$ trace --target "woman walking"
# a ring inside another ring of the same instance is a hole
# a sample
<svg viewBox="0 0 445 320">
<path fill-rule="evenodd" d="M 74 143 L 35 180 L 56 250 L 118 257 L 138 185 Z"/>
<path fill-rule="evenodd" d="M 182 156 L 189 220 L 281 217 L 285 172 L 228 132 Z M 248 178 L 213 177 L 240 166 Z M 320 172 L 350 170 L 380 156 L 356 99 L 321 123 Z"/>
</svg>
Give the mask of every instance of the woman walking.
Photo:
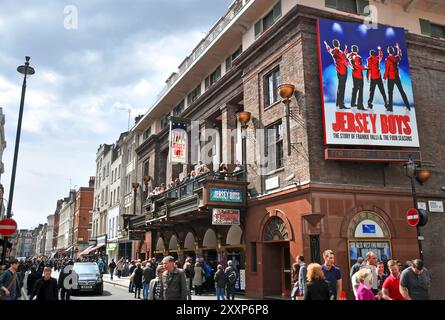
<svg viewBox="0 0 445 320">
<path fill-rule="evenodd" d="M 193 285 L 195 288 L 195 295 L 201 295 L 202 293 L 202 286 L 205 280 L 204 276 L 204 272 L 199 262 L 196 262 L 195 264 L 193 281 Z"/>
<path fill-rule="evenodd" d="M 136 270 L 135 268 L 133 277 L 134 291 L 134 298 L 141 299 L 140 294 L 141 294 L 143 275 L 143 271 L 141 267 L 141 263 L 137 263 Z"/>
<path fill-rule="evenodd" d="M 329 288 L 329 284 L 326 282 L 324 274 L 321 265 L 314 263 L 310 263 L 307 269 L 307 279 L 308 281 L 306 285 L 306 289 L 304 291 L 304 300 L 330 300 Z"/>
</svg>

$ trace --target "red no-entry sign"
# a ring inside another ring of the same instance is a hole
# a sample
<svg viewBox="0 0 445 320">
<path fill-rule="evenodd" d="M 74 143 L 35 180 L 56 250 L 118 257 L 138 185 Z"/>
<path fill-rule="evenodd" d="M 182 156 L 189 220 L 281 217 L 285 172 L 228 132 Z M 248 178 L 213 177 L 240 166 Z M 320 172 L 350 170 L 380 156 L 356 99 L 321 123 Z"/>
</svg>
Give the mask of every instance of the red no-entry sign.
<svg viewBox="0 0 445 320">
<path fill-rule="evenodd" d="M 17 229 L 17 224 L 15 221 L 15 220 L 7 218 L 0 221 L 0 235 L 5 236 L 9 236 L 15 233 Z"/>
<path fill-rule="evenodd" d="M 417 226 L 417 223 L 418 225 L 420 219 L 419 217 L 419 213 L 417 209 L 413 208 L 412 208 L 407 211 L 407 221 L 410 226 Z"/>
</svg>

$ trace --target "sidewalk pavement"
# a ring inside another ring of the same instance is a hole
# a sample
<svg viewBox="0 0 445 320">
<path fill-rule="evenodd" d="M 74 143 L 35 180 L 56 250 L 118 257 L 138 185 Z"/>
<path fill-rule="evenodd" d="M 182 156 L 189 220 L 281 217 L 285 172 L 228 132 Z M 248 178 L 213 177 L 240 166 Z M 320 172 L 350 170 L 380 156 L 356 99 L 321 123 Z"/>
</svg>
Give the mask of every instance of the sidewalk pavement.
<svg viewBox="0 0 445 320">
<path fill-rule="evenodd" d="M 118 278 L 117 276 L 113 276 L 113 280 L 111 280 L 110 275 L 111 274 L 103 274 L 103 279 L 104 283 L 110 284 L 110 285 L 122 287 L 128 290 L 130 281 L 130 277 L 124 277 Z M 216 300 L 216 295 L 214 294 L 204 294 L 200 296 L 192 295 L 192 300 Z M 235 296 L 235 300 L 252 300 L 252 299 L 245 297 L 246 296 L 236 294 Z"/>
</svg>

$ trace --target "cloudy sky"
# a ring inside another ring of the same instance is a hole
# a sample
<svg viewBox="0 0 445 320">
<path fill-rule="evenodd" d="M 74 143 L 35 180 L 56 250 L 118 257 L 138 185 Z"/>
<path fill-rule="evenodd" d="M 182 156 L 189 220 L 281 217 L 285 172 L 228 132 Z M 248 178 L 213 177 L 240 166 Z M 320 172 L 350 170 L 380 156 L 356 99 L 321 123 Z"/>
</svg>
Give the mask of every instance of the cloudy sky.
<svg viewBox="0 0 445 320">
<path fill-rule="evenodd" d="M 131 109 L 132 123 L 136 115 L 145 113 L 163 87 L 168 77 L 206 34 L 217 20 L 225 13 L 232 0 L 92 0 L 64 1 L 60 0 L 34 1 L 0 0 L 0 104 L 6 116 L 5 133 L 7 144 L 3 157 L 6 172 L 0 177 L 5 189 L 5 200 L 8 197 L 22 81 L 22 77 L 16 70 L 17 66 L 23 64 L 25 55 L 29 55 L 36 72 L 28 81 L 13 206 L 14 219 L 18 222 L 19 228 L 32 228 L 46 221 L 46 216 L 54 212 L 57 200 L 67 196 L 69 189 L 87 185 L 89 176 L 95 175 L 95 155 L 100 143 L 113 143 L 128 126 L 128 108 Z"/>
</svg>

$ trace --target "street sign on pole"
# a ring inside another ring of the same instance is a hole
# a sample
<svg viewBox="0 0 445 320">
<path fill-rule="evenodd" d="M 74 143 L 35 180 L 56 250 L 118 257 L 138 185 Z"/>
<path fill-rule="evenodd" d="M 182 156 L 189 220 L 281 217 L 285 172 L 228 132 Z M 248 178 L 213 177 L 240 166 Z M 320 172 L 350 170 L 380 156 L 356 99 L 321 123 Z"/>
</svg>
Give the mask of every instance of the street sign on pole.
<svg viewBox="0 0 445 320">
<path fill-rule="evenodd" d="M 419 219 L 419 214 L 418 210 L 414 208 L 410 208 L 407 212 L 407 221 L 409 225 L 415 227 L 419 223 L 420 217 Z"/>
<path fill-rule="evenodd" d="M 0 235 L 7 237 L 15 233 L 17 229 L 17 224 L 13 219 L 7 218 L 0 221 Z"/>
</svg>

